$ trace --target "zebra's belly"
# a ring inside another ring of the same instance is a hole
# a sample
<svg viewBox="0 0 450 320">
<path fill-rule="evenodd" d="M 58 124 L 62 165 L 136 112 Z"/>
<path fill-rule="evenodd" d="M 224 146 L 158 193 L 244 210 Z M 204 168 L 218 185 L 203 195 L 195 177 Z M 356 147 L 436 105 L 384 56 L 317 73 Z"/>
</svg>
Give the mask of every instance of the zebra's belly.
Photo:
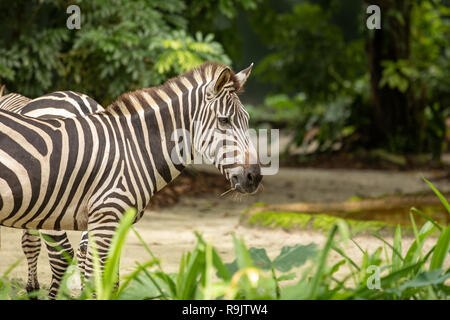
<svg viewBox="0 0 450 320">
<path fill-rule="evenodd" d="M 27 207 L 22 205 L 27 203 L 24 195 L 22 199 L 15 199 L 12 192 L 9 188 L 2 188 L 2 181 L 0 178 L 0 225 L 16 228 L 25 229 L 69 230 L 87 230 L 87 222 L 88 218 L 87 201 L 83 199 L 76 199 L 80 201 L 68 201 L 64 203 L 56 201 L 52 202 L 43 202 L 35 206 Z"/>
</svg>

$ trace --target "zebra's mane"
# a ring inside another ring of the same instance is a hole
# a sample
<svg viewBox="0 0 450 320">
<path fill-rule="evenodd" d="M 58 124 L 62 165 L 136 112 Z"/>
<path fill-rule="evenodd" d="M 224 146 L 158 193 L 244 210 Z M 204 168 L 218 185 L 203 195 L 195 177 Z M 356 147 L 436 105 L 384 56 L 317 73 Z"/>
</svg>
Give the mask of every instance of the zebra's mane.
<svg viewBox="0 0 450 320">
<path fill-rule="evenodd" d="M 211 81 L 213 76 L 217 76 L 226 68 L 230 69 L 231 73 L 230 82 L 231 80 L 236 93 L 240 93 L 242 90 L 241 86 L 235 74 L 228 66 L 221 64 L 217 62 L 206 62 L 186 72 L 179 76 L 169 79 L 162 85 L 148 88 L 141 89 L 134 91 L 122 94 L 106 109 L 113 110 L 116 108 L 120 109 L 119 105 L 125 100 L 129 99 L 131 95 L 132 96 L 138 96 L 140 93 L 145 92 L 149 93 L 161 90 L 166 92 L 165 88 L 170 88 L 171 85 L 176 84 L 176 85 L 181 84 L 183 79 L 189 79 L 193 82 L 195 82 L 194 77 L 199 76 L 206 81 Z"/>
</svg>

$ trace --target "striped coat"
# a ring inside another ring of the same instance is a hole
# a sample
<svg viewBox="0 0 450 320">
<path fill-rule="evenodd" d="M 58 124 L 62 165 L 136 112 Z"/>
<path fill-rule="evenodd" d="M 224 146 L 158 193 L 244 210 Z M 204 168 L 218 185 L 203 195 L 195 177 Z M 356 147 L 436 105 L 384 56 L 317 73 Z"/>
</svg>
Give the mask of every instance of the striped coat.
<svg viewBox="0 0 450 320">
<path fill-rule="evenodd" d="M 57 91 L 32 100 L 19 94 L 12 93 L 5 96 L 0 96 L 0 109 L 6 110 L 32 117 L 52 119 L 50 118 L 76 117 L 105 110 L 95 100 L 83 94 L 70 91 Z M 62 278 L 70 262 L 67 257 L 73 257 L 73 249 L 65 231 L 59 231 L 41 230 L 40 233 L 42 235 L 47 248 L 50 266 L 52 270 L 52 280 L 50 285 L 49 298 L 55 298 Z M 37 264 L 41 246 L 41 237 L 28 230 L 24 230 L 21 242 L 22 249 L 27 259 L 28 265 L 28 271 L 27 292 L 32 292 L 40 288 L 37 276 Z M 86 252 L 88 236 L 87 232 L 83 232 L 79 248 L 77 252 L 78 265 L 80 270 L 84 270 L 84 261 Z M 1 95 L 3 94 L 4 87 L 2 87 Z"/>
</svg>

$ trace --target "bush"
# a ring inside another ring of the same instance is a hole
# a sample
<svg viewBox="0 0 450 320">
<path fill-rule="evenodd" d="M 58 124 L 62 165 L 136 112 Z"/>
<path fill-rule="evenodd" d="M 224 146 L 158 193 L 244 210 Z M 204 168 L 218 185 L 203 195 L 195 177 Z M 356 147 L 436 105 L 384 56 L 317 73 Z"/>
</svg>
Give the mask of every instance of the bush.
<svg viewBox="0 0 450 320">
<path fill-rule="evenodd" d="M 291 98 L 285 94 L 270 95 L 265 98 L 263 105 L 255 107 L 250 105 L 246 107 L 251 116 L 251 121 L 254 126 L 269 126 L 273 128 L 281 129 L 286 128 L 294 134 L 291 142 L 288 147 L 292 144 L 305 147 L 314 141 L 318 143 L 316 150 L 325 151 L 332 149 L 335 144 L 354 132 L 354 126 L 349 125 L 349 119 L 351 114 L 351 110 L 353 99 L 347 96 L 340 96 L 329 102 L 312 102 L 307 99 L 304 93 L 299 93 Z"/>
<path fill-rule="evenodd" d="M 34 97 L 56 90 L 74 90 L 88 94 L 106 106 L 120 94 L 132 90 L 161 84 L 167 79 L 190 69 L 206 60 L 213 60 L 228 64 L 231 62 L 220 44 L 213 41 L 213 35 L 204 36 L 198 31 L 195 35 L 187 33 L 188 22 L 184 16 L 186 5 L 180 0 L 155 1 L 147 0 L 132 1 L 118 0 L 101 0 L 77 1 L 81 11 L 81 28 L 72 30 L 66 29 L 66 20 L 69 16 L 66 11 L 68 5 L 66 1 L 17 1 L 12 5 L 0 5 L 3 13 L 0 25 L 11 32 L 0 33 L 0 81 L 10 91 L 18 92 L 27 96 Z"/>
</svg>

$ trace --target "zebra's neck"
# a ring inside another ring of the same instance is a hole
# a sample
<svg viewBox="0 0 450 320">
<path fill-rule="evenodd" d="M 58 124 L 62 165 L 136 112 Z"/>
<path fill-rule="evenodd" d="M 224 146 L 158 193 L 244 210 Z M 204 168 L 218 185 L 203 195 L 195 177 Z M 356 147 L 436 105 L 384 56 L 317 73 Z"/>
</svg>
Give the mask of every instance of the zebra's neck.
<svg viewBox="0 0 450 320">
<path fill-rule="evenodd" d="M 193 141 L 194 120 L 203 100 L 204 87 L 207 83 L 206 79 L 186 78 L 173 80 L 160 87 L 140 90 L 122 95 L 112 105 L 108 107 L 106 113 L 111 115 L 120 127 L 119 134 L 125 144 L 124 148 L 128 154 L 135 154 L 134 158 L 144 164 L 151 165 L 154 176 L 153 188 L 150 187 L 150 196 L 176 178 L 185 167 L 192 162 L 194 153 L 191 141 Z"/>
</svg>

